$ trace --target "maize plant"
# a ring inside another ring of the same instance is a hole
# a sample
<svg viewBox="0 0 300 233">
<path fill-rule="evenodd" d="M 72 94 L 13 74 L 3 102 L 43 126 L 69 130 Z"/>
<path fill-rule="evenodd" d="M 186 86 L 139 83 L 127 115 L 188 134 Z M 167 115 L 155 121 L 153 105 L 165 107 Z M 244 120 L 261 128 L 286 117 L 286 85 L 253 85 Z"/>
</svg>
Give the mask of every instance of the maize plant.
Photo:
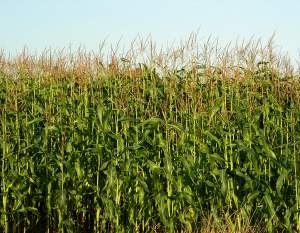
<svg viewBox="0 0 300 233">
<path fill-rule="evenodd" d="M 54 53 L 36 59 L 24 52 L 9 60 L 2 51 L 0 55 L 1 70 L 0 77 L 0 141 L 2 162 L 1 171 L 1 232 L 137 232 L 283 232 L 297 232 L 300 226 L 299 205 L 300 143 L 300 108 L 298 76 L 278 57 L 273 57 L 271 51 L 257 50 L 257 45 L 237 49 L 230 54 L 219 53 L 214 64 L 207 55 L 207 48 L 202 54 L 204 62 L 199 63 L 196 56 L 188 57 L 181 48 L 167 54 L 156 54 L 153 47 L 149 54 L 149 61 L 135 65 L 137 52 L 132 51 L 125 57 L 117 57 L 114 53 L 105 64 L 104 55 Z M 180 62 L 187 62 L 179 68 L 175 65 Z M 184 55 L 191 60 L 182 61 Z"/>
</svg>

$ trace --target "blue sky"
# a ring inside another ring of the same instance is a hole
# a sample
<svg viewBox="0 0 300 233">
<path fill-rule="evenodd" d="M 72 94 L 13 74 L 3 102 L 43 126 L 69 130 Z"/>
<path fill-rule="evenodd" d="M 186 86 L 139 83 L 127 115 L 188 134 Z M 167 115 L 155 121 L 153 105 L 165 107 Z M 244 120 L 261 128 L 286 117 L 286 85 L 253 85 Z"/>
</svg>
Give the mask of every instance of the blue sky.
<svg viewBox="0 0 300 233">
<path fill-rule="evenodd" d="M 68 47 L 72 42 L 72 50 L 76 51 L 80 44 L 85 46 L 87 50 L 98 50 L 100 43 L 108 36 L 106 43 L 107 50 L 111 45 L 115 46 L 122 36 L 120 47 L 128 48 L 133 39 L 138 35 L 145 40 L 150 33 L 157 47 L 175 42 L 174 47 L 178 46 L 181 38 L 183 42 L 187 41 L 192 32 L 196 32 L 200 28 L 198 35 L 199 43 L 205 43 L 211 34 L 212 41 L 219 37 L 219 45 L 223 47 L 230 42 L 235 43 L 237 38 L 248 41 L 253 36 L 254 41 L 260 38 L 264 46 L 276 30 L 274 41 L 276 46 L 282 46 L 282 52 L 288 52 L 294 65 L 298 64 L 294 60 L 300 60 L 299 54 L 300 44 L 300 16 L 299 12 L 300 6 L 300 1 L 239 0 L 235 1 L 225 0 L 221 1 L 215 0 L 205 1 L 177 0 L 125 0 L 119 1 L 115 0 L 83 1 L 72 0 L 50 1 L 43 0 L 37 1 L 0 0 L 1 11 L 0 18 L 0 48 L 4 48 L 5 53 L 15 54 L 15 51 L 21 52 L 24 45 L 28 46 L 28 51 L 40 53 L 45 47 L 60 48 Z"/>
</svg>

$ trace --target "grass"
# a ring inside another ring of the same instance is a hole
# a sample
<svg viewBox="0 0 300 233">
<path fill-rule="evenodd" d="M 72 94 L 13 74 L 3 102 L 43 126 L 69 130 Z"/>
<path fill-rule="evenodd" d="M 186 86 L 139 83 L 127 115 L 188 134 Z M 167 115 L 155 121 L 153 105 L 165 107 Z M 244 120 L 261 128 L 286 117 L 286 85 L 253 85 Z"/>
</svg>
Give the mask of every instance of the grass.
<svg viewBox="0 0 300 233">
<path fill-rule="evenodd" d="M 107 60 L 101 51 L 97 54 L 79 49 L 75 54 L 58 51 L 51 52 L 46 50 L 38 59 L 25 51 L 14 57 L 7 57 L 2 50 L 0 54 L 0 104 L 1 114 L 0 137 L 2 162 L 1 171 L 1 229 L 5 232 L 222 232 L 297 232 L 300 226 L 299 205 L 299 87 L 298 76 L 287 58 L 275 53 L 272 37 L 266 47 L 260 47 L 260 42 L 248 42 L 244 46 L 221 50 L 208 43 L 201 47 L 197 42 L 196 35 L 192 35 L 189 41 L 177 49 L 170 48 L 157 54 L 153 41 L 141 42 L 126 53 L 117 54 L 113 49 Z"/>
</svg>

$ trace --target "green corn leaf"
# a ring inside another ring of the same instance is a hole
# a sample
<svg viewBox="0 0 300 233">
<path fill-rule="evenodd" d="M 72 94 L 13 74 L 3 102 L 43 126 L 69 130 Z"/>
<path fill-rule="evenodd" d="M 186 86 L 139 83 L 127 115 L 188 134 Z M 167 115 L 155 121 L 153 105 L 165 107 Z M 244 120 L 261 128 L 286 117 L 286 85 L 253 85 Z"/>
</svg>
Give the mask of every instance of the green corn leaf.
<svg viewBox="0 0 300 233">
<path fill-rule="evenodd" d="M 173 128 L 180 132 L 184 132 L 183 129 L 175 125 L 169 124 L 167 124 L 168 127 Z"/>
<path fill-rule="evenodd" d="M 45 118 L 43 117 L 39 117 L 37 118 L 36 118 L 33 120 L 27 123 L 27 125 L 32 125 L 30 124 L 38 123 L 45 120 Z"/>
<path fill-rule="evenodd" d="M 66 146 L 66 152 L 70 153 L 72 150 L 72 142 L 68 142 Z"/>
<path fill-rule="evenodd" d="M 185 157 L 184 156 L 180 156 L 180 160 L 185 168 L 188 170 L 190 170 L 190 166 Z"/>
<path fill-rule="evenodd" d="M 213 154 L 208 155 L 211 157 L 209 158 L 212 158 L 214 160 L 225 161 L 224 158 L 223 158 L 219 155 L 215 153 Z"/>
<path fill-rule="evenodd" d="M 259 137 L 260 137 L 261 140 L 263 144 L 263 147 L 268 156 L 276 161 L 277 159 L 277 158 L 274 152 L 270 149 L 268 144 L 267 144 L 265 136 L 261 135 L 256 136 Z"/>
<path fill-rule="evenodd" d="M 210 114 L 210 118 L 211 120 L 220 108 L 222 104 L 223 100 L 223 98 L 219 98 L 217 102 L 215 103 L 213 107 L 209 109 Z"/>
<path fill-rule="evenodd" d="M 281 195 L 281 190 L 283 183 L 284 178 L 287 176 L 288 172 L 281 174 L 278 178 L 276 184 L 276 189 L 279 195 Z"/>
<path fill-rule="evenodd" d="M 69 233 L 73 233 L 72 227 L 71 223 L 69 219 L 65 219 L 67 220 L 62 221 L 62 224 L 65 229 L 67 229 L 67 232 Z"/>
<path fill-rule="evenodd" d="M 228 169 L 221 169 L 223 170 L 219 170 L 219 174 L 221 179 L 221 191 L 224 197 L 226 197 L 227 193 L 227 182 L 225 177 L 226 175 L 226 170 Z"/>
<path fill-rule="evenodd" d="M 270 218 L 272 218 L 268 220 L 271 221 L 271 219 L 272 219 L 276 216 L 275 213 L 276 213 L 275 211 L 271 197 L 270 198 L 269 194 L 265 194 L 264 199 L 265 202 L 268 208 Z"/>
<path fill-rule="evenodd" d="M 107 178 L 108 188 L 110 193 L 115 200 L 117 192 L 116 181 L 117 178 L 116 173 L 116 168 L 111 166 L 109 166 L 107 172 Z"/>
<path fill-rule="evenodd" d="M 159 214 L 160 218 L 164 225 L 167 225 L 167 220 L 168 218 L 167 213 L 168 215 L 167 210 L 167 205 L 165 199 L 165 195 L 161 194 L 158 203 Z"/>
<path fill-rule="evenodd" d="M 137 182 L 142 185 L 143 189 L 147 192 L 149 192 L 148 187 L 145 181 L 141 180 L 138 176 L 135 180 L 135 181 L 139 181 Z"/>
<path fill-rule="evenodd" d="M 206 135 L 217 142 L 219 145 L 220 147 L 221 145 L 221 143 L 216 136 L 212 135 L 209 131 L 204 132 L 205 136 Z"/>
<path fill-rule="evenodd" d="M 170 157 L 165 157 L 164 159 L 163 157 L 165 171 L 169 174 L 172 174 L 172 158 Z"/>
<path fill-rule="evenodd" d="M 66 189 L 62 189 L 64 190 L 58 190 L 57 193 L 57 202 L 58 206 L 62 211 L 67 212 L 67 206 L 66 197 L 67 193 Z"/>
<path fill-rule="evenodd" d="M 288 229 L 287 230 L 291 231 L 291 229 L 292 225 L 290 220 L 291 220 L 292 211 L 290 209 L 286 209 L 284 217 L 285 221 L 285 222 L 284 226 Z"/>
<path fill-rule="evenodd" d="M 114 217 L 115 210 L 115 206 L 112 200 L 107 198 L 102 197 L 102 200 L 104 204 L 105 208 L 104 207 L 106 215 L 109 220 L 110 218 L 110 221 L 112 221 Z"/>
<path fill-rule="evenodd" d="M 151 123 L 160 123 L 164 125 L 166 125 L 166 122 L 163 120 L 159 118 L 153 118 L 146 120 L 141 123 L 137 124 L 136 127 L 138 128 L 146 124 Z"/>
<path fill-rule="evenodd" d="M 94 182 L 93 180 L 89 179 L 87 181 L 93 189 L 95 191 L 97 191 L 97 186 Z"/>
<path fill-rule="evenodd" d="M 148 163 L 151 170 L 153 171 L 155 169 L 160 169 L 160 166 L 159 166 L 153 162 L 149 160 L 146 162 Z"/>
<path fill-rule="evenodd" d="M 123 122 L 136 121 L 136 119 L 132 117 L 123 117 L 125 116 L 121 117 L 122 118 L 118 119 L 119 122 Z"/>
<path fill-rule="evenodd" d="M 205 182 L 208 186 L 213 187 L 215 187 L 215 184 L 212 182 L 208 180 L 205 181 Z"/>
<path fill-rule="evenodd" d="M 238 170 L 236 170 L 236 174 L 239 176 L 243 177 L 248 184 L 252 191 L 254 191 L 253 184 L 253 182 L 251 178 L 247 175 L 243 173 Z"/>
<path fill-rule="evenodd" d="M 194 207 L 195 205 L 196 207 L 196 204 L 193 199 L 192 195 L 188 194 L 190 193 L 185 192 L 181 193 L 183 194 L 187 202 Z"/>
<path fill-rule="evenodd" d="M 48 128 L 47 126 L 48 130 L 51 130 L 49 131 L 53 130 L 58 131 L 58 128 L 54 126 L 48 126 Z"/>
<path fill-rule="evenodd" d="M 84 176 L 84 172 L 85 173 L 83 169 L 80 164 L 80 162 L 76 161 L 75 164 L 75 170 L 77 174 L 79 180 L 82 180 Z"/>
<path fill-rule="evenodd" d="M 69 161 L 62 161 L 62 165 L 63 164 L 66 166 L 68 175 L 71 177 L 73 177 L 73 170 Z"/>
<path fill-rule="evenodd" d="M 241 206 L 245 206 L 246 204 L 251 202 L 252 200 L 256 200 L 255 199 L 261 192 L 257 190 L 255 192 L 254 190 L 251 194 L 250 192 L 245 199 L 245 200 Z"/>
<path fill-rule="evenodd" d="M 39 113 L 44 114 L 44 109 L 39 106 L 40 105 L 34 104 L 34 108 L 38 110 Z"/>
<path fill-rule="evenodd" d="M 103 171 L 107 166 L 110 161 L 110 160 L 103 163 L 102 164 L 99 170 L 99 171 Z"/>
</svg>

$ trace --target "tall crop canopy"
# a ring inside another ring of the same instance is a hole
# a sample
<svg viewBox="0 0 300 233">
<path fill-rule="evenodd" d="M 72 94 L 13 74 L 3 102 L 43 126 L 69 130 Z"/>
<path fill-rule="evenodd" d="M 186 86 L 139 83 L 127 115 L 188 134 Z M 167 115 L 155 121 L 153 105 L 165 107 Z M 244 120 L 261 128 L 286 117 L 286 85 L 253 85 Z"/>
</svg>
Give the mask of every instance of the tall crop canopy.
<svg viewBox="0 0 300 233">
<path fill-rule="evenodd" d="M 187 43 L 185 47 L 159 54 L 153 50 L 130 51 L 124 56 L 119 57 L 113 53 L 109 61 L 104 61 L 104 54 L 93 55 L 84 53 L 72 54 L 57 53 L 34 60 L 31 55 L 26 53 L 9 60 L 4 53 L 0 53 L 0 107 L 1 111 L 0 140 L 2 161 L 1 172 L 1 229 L 5 232 L 17 232 L 35 229 L 39 232 L 120 232 L 166 232 L 181 232 L 244 231 L 255 232 L 266 229 L 270 232 L 281 231 L 296 231 L 300 227 L 299 204 L 300 141 L 299 116 L 299 86 L 298 77 L 282 58 L 270 56 L 273 49 L 256 51 L 257 45 L 249 43 L 246 48 L 237 48 L 230 54 L 223 52 L 214 55 L 215 61 L 209 61 L 208 46 L 200 53 L 185 53 L 192 45 Z M 136 59 L 138 54 L 143 55 L 144 51 L 149 51 L 149 61 L 138 63 Z"/>
</svg>

